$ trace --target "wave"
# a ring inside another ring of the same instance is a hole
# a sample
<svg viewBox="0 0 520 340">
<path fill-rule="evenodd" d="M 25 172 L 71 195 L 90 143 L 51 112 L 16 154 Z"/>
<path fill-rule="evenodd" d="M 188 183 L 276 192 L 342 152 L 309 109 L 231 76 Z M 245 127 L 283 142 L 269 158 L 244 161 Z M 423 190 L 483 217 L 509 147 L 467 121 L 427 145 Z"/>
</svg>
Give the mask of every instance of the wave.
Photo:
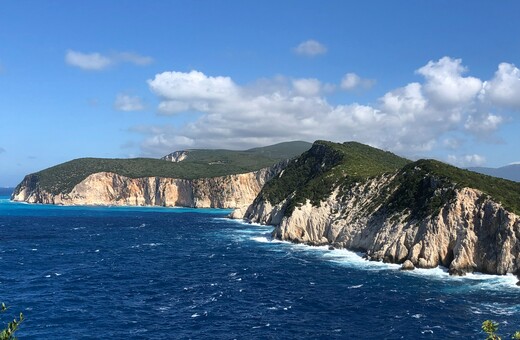
<svg viewBox="0 0 520 340">
<path fill-rule="evenodd" d="M 364 258 L 363 253 L 351 251 L 346 249 L 330 249 L 329 246 L 313 246 L 302 244 L 296 244 L 291 242 L 278 240 L 271 238 L 272 226 L 253 224 L 248 223 L 242 220 L 232 220 L 249 228 L 238 230 L 239 238 L 265 244 L 268 243 L 278 246 L 288 247 L 295 251 L 312 254 L 337 265 L 345 267 L 371 271 L 398 271 L 401 275 L 405 275 L 428 278 L 433 280 L 465 283 L 460 289 L 489 290 L 498 290 L 506 288 L 511 289 L 520 289 L 517 285 L 518 279 L 514 274 L 500 275 L 494 275 L 481 273 L 477 272 L 473 273 L 469 273 L 464 276 L 453 276 L 449 274 L 447 268 L 440 266 L 429 269 L 418 268 L 410 271 L 400 271 L 401 264 L 387 263 L 376 261 L 370 261 Z M 233 232 L 237 235 L 237 229 Z M 265 233 L 268 228 L 269 232 Z"/>
</svg>

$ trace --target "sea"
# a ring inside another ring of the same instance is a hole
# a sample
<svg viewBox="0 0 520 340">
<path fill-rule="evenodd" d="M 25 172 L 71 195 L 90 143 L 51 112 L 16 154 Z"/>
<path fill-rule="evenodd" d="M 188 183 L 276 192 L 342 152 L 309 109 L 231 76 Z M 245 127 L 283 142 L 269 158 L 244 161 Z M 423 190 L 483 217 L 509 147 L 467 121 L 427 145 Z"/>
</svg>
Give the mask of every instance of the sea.
<svg viewBox="0 0 520 340">
<path fill-rule="evenodd" d="M 401 272 L 398 265 L 366 261 L 360 254 L 344 250 L 330 250 L 326 247 L 312 247 L 273 240 L 270 235 L 273 228 L 227 219 L 228 210 L 143 207 L 68 207 L 12 203 L 6 195 L 0 199 L 0 300 L 10 308 L 0 316 L 2 326 L 23 311 L 25 318 L 16 335 L 21 339 L 484 339 L 480 324 L 489 318 L 497 322 L 504 339 L 520 328 L 520 291 L 516 277 L 473 274 L 462 277 L 450 277 L 444 268 Z"/>
</svg>

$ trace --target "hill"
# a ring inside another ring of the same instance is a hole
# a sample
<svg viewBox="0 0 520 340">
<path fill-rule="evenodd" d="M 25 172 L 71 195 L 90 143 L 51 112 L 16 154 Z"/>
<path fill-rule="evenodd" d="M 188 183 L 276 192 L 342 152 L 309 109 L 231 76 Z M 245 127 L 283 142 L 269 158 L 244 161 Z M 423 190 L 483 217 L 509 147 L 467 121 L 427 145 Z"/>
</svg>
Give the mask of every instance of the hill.
<svg viewBox="0 0 520 340">
<path fill-rule="evenodd" d="M 482 167 L 478 167 L 468 168 L 468 170 L 491 176 L 498 177 L 518 182 L 520 182 L 520 164 L 513 164 L 497 168 Z"/>
<path fill-rule="evenodd" d="M 8 188 L 0 188 L 0 196 L 10 196 L 14 190 L 14 188 L 6 187 Z"/>
<path fill-rule="evenodd" d="M 188 179 L 209 178 L 251 172 L 270 166 L 284 159 L 297 156 L 309 148 L 312 144 L 303 142 L 288 142 L 271 146 L 243 151 L 221 150 L 189 150 L 189 156 L 184 161 L 175 163 L 160 159 L 143 158 L 125 159 L 80 158 L 51 167 L 28 176 L 31 182 L 37 182 L 41 190 L 54 194 L 68 193 L 79 183 L 90 175 L 102 172 L 109 172 L 131 178 L 154 177 Z"/>
<path fill-rule="evenodd" d="M 434 160 L 420 160 L 413 162 L 390 153 L 354 142 L 339 144 L 317 140 L 310 150 L 290 162 L 283 172 L 265 185 L 255 200 L 247 209 L 234 212 L 232 216 L 254 222 L 274 225 L 273 237 L 281 240 L 362 251 L 368 259 L 403 264 L 403 269 L 432 268 L 442 265 L 448 268 L 451 274 L 461 275 L 474 271 L 497 274 L 520 273 L 520 183 L 493 177 L 465 170 Z"/>
<path fill-rule="evenodd" d="M 289 206 L 285 213 L 290 214 L 295 206 L 303 203 L 308 199 L 315 204 L 322 200 L 332 191 L 334 187 L 340 184 L 344 185 L 351 182 L 359 181 L 388 172 L 394 172 L 410 162 L 406 159 L 384 151 L 356 142 L 348 142 L 341 144 L 324 141 L 316 141 L 311 149 L 290 163 L 284 172 L 283 176 L 273 179 L 266 184 L 261 193 L 272 204 L 277 204 L 291 195 Z"/>
</svg>

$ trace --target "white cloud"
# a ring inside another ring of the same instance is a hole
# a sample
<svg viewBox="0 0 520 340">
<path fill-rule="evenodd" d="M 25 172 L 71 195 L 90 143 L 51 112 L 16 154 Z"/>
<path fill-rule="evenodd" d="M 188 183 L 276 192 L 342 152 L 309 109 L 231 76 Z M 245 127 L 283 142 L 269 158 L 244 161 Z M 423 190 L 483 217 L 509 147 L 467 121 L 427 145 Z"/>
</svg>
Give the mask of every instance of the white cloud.
<svg viewBox="0 0 520 340">
<path fill-rule="evenodd" d="M 452 164 L 457 166 L 464 167 L 471 167 L 484 165 L 486 161 L 486 157 L 476 154 L 469 154 L 467 155 L 458 156 L 454 155 L 449 155 L 447 161 Z"/>
<path fill-rule="evenodd" d="M 366 79 L 362 78 L 356 74 L 354 73 L 347 73 L 342 79 L 340 84 L 341 88 L 347 91 L 349 91 L 361 88 L 362 89 L 368 89 L 372 87 L 375 83 L 375 81 L 371 79 Z"/>
<path fill-rule="evenodd" d="M 140 97 L 127 95 L 128 94 L 118 94 L 114 103 L 114 107 L 116 110 L 123 111 L 139 111 L 144 109 L 144 106 Z"/>
<path fill-rule="evenodd" d="M 143 152 L 148 155 L 160 155 L 165 152 L 184 147 L 241 148 L 270 144 L 286 140 L 309 140 L 324 139 L 336 141 L 354 140 L 409 155 L 423 155 L 438 147 L 456 150 L 460 147 L 458 140 L 490 134 L 499 128 L 504 121 L 502 117 L 488 111 L 495 108 L 484 103 L 490 102 L 482 91 L 482 81 L 476 78 L 461 76 L 466 69 L 459 60 L 445 57 L 437 61 L 431 61 L 417 71 L 425 79 L 389 91 L 379 98 L 374 105 L 350 104 L 330 104 L 326 97 L 326 85 L 314 78 L 292 79 L 281 77 L 260 80 L 251 86 L 241 86 L 226 76 L 209 76 L 199 71 L 183 72 L 164 72 L 147 81 L 151 90 L 160 98 L 159 111 L 165 114 L 173 114 L 181 112 L 197 112 L 189 123 L 175 127 L 149 127 L 138 130 L 146 138 L 142 145 Z M 475 163 L 481 162 L 482 158 L 458 156 L 456 162 Z M 442 89 L 445 84 L 450 90 Z"/>
<path fill-rule="evenodd" d="M 426 78 L 426 82 L 424 86 L 424 92 L 429 98 L 432 104 L 443 107 L 457 105 L 461 105 L 468 104 L 476 98 L 482 87 L 482 83 L 479 79 L 472 77 L 461 77 L 468 70 L 462 64 L 461 59 L 453 59 L 448 57 L 444 57 L 437 61 L 431 61 L 423 67 L 417 70 L 417 73 L 422 75 Z"/>
<path fill-rule="evenodd" d="M 160 111 L 164 113 L 176 113 L 188 110 L 193 110 L 207 112 L 212 110 L 221 103 L 227 103 L 234 100 L 239 101 L 239 89 L 229 77 L 209 77 L 201 72 L 196 71 L 192 71 L 188 73 L 178 72 L 165 72 L 156 75 L 153 80 L 148 80 L 149 88 L 156 94 L 163 99 L 159 107 Z"/>
<path fill-rule="evenodd" d="M 469 114 L 466 122 L 464 126 L 466 129 L 476 133 L 488 133 L 496 130 L 503 121 L 503 117 L 489 113 L 481 115 L 474 116 Z"/>
<path fill-rule="evenodd" d="M 319 80 L 312 78 L 313 79 L 308 78 L 310 79 L 296 79 L 292 81 L 293 86 L 297 94 L 299 94 L 305 96 L 314 96 L 318 95 L 321 91 L 321 83 Z"/>
<path fill-rule="evenodd" d="M 153 58 L 152 58 L 148 56 L 142 56 L 135 53 L 129 52 L 119 52 L 121 53 L 116 53 L 113 57 L 114 60 L 118 62 L 128 62 L 137 65 L 143 66 L 151 64 L 153 62 Z"/>
<path fill-rule="evenodd" d="M 520 161 L 515 161 L 517 162 L 512 162 L 507 165 L 520 165 Z"/>
<path fill-rule="evenodd" d="M 312 56 L 311 57 L 324 54 L 327 52 L 327 47 L 321 43 L 315 40 L 308 40 L 301 43 L 294 49 L 297 54 L 308 56 Z"/>
<path fill-rule="evenodd" d="M 463 141 L 457 138 L 447 137 L 449 138 L 444 139 L 443 142 L 444 147 L 449 148 L 447 149 L 455 150 L 459 148 L 463 143 Z"/>
<path fill-rule="evenodd" d="M 150 57 L 144 56 L 129 52 L 115 52 L 108 55 L 104 55 L 97 52 L 89 53 L 84 53 L 72 50 L 68 50 L 65 56 L 65 60 L 67 64 L 78 67 L 85 70 L 103 70 L 113 65 L 126 62 L 141 66 L 150 64 L 154 60 Z"/>
<path fill-rule="evenodd" d="M 483 94 L 494 104 L 520 110 L 520 70 L 512 64 L 506 63 L 501 63 L 498 67 L 493 79 L 492 79 L 484 84 Z"/>
<path fill-rule="evenodd" d="M 84 53 L 68 50 L 65 56 L 65 60 L 69 65 L 76 66 L 83 69 L 88 70 L 100 70 L 104 69 L 108 67 L 113 63 L 111 59 L 98 53 Z"/>
</svg>

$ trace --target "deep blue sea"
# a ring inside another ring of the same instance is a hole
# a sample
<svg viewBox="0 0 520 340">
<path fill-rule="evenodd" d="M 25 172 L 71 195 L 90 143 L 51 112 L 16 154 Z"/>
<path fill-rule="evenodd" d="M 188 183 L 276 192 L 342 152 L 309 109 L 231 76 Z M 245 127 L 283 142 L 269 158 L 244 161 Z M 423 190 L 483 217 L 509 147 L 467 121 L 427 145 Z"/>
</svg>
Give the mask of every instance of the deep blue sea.
<svg viewBox="0 0 520 340">
<path fill-rule="evenodd" d="M 273 241 L 269 237 L 271 227 L 246 224 L 226 219 L 227 210 L 99 207 L 61 207 L 13 203 L 3 196 L 0 200 L 0 300 L 12 307 L 2 317 L 2 325 L 22 311 L 26 318 L 17 334 L 20 339 L 281 339 L 485 339 L 479 328 L 485 319 L 499 320 L 502 333 L 507 334 L 520 327 L 520 290 L 513 276 L 470 275 L 464 278 L 449 277 L 443 269 L 401 272 L 398 266 L 365 261 L 357 254 L 343 250 L 331 250 Z"/>
</svg>

